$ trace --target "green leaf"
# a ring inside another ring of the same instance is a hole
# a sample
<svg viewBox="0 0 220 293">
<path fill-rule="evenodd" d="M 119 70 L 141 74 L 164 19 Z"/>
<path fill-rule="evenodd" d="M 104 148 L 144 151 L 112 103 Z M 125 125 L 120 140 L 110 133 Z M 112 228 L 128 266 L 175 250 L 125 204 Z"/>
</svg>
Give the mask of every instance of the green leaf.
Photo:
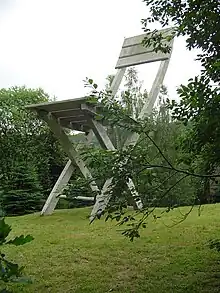
<svg viewBox="0 0 220 293">
<path fill-rule="evenodd" d="M 17 246 L 21 245 L 25 245 L 23 244 L 30 242 L 35 238 L 33 236 L 29 235 L 26 236 L 22 235 L 17 237 L 16 237 L 12 240 L 9 241 L 5 244 L 12 244 Z"/>
<path fill-rule="evenodd" d="M 88 79 L 89 84 L 93 84 L 93 80 L 92 79 Z"/>
<path fill-rule="evenodd" d="M 6 242 L 6 239 L 9 234 L 11 230 L 11 226 L 9 226 L 9 225 L 5 223 L 5 219 L 3 218 L 1 218 L 0 221 L 0 245 L 1 245 Z"/>
<path fill-rule="evenodd" d="M 98 98 L 97 97 L 93 95 L 94 96 L 89 96 L 91 97 L 87 98 L 86 102 L 89 104 L 97 104 L 98 100 Z"/>
</svg>

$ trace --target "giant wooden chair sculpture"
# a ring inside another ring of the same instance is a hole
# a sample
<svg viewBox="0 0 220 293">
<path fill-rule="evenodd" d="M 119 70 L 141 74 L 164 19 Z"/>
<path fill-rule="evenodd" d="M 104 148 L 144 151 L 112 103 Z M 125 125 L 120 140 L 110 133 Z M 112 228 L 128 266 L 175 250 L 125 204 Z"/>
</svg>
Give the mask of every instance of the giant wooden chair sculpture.
<svg viewBox="0 0 220 293">
<path fill-rule="evenodd" d="M 103 125 L 99 122 L 95 120 L 96 110 L 95 106 L 88 105 L 86 98 L 68 100 L 27 106 L 27 108 L 38 113 L 39 117 L 46 121 L 53 132 L 59 140 L 69 158 L 69 160 L 66 165 L 53 188 L 40 214 L 45 215 L 51 214 L 55 208 L 58 202 L 63 190 L 68 183 L 76 165 L 80 169 L 85 178 L 90 179 L 90 184 L 91 190 L 97 193 L 96 200 L 91 215 L 90 220 L 92 220 L 105 209 L 109 199 L 109 189 L 112 181 L 112 177 L 106 181 L 101 191 L 99 189 L 84 161 L 82 159 L 79 152 L 75 149 L 66 133 L 65 134 L 64 128 L 81 131 L 88 133 L 92 131 L 96 136 L 101 146 L 106 149 L 113 150 L 115 149 Z M 171 47 L 170 53 L 155 52 L 150 48 L 143 47 L 142 42 L 143 38 L 148 35 L 144 34 L 141 35 L 125 39 L 122 48 L 118 61 L 116 65 L 117 72 L 111 86 L 112 96 L 116 94 L 121 83 L 127 67 L 147 63 L 159 61 L 161 62 L 159 69 L 152 86 L 147 103 L 143 107 L 139 116 L 140 120 L 150 114 L 152 110 L 165 76 L 168 67 L 173 45 L 173 40 L 166 43 Z M 127 184 L 135 200 L 138 208 L 142 209 L 142 203 L 140 199 L 138 201 L 138 195 L 131 179 Z M 127 138 L 124 148 L 131 145 L 135 145 L 140 137 L 137 133 L 134 133 Z M 170 33 L 170 31 L 165 29 L 160 32 L 165 35 Z M 77 197 L 82 199 L 82 197 Z"/>
</svg>

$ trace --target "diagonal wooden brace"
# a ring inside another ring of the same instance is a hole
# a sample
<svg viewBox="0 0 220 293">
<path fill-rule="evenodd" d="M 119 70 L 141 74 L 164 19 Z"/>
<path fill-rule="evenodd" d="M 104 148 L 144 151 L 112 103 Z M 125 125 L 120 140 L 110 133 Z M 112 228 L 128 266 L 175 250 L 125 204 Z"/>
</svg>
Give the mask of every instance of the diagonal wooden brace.
<svg viewBox="0 0 220 293">
<path fill-rule="evenodd" d="M 56 118 L 51 114 L 44 111 L 40 111 L 39 114 L 44 121 L 46 121 L 50 128 L 58 139 L 62 145 L 64 150 L 67 154 L 70 159 L 67 163 L 64 169 L 54 187 L 41 213 L 42 214 L 51 214 L 53 211 L 59 199 L 59 195 L 62 191 L 68 182 L 74 170 L 73 164 L 77 165 L 84 176 L 84 177 L 90 181 L 89 185 L 90 185 L 92 191 L 99 194 L 99 189 L 92 177 L 92 176 L 85 163 L 81 158 L 79 153 L 74 147 L 67 135 L 59 124 Z"/>
</svg>

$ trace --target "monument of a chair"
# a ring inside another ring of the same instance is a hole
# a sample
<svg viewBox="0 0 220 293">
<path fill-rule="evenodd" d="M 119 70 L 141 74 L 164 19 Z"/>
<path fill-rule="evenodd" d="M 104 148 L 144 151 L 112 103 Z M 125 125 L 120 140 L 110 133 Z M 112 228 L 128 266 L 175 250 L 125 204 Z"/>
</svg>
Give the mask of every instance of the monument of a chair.
<svg viewBox="0 0 220 293">
<path fill-rule="evenodd" d="M 81 157 L 80 152 L 75 148 L 64 130 L 66 128 L 72 130 L 83 131 L 85 135 L 92 132 L 97 138 L 102 148 L 110 150 L 116 150 L 109 137 L 105 128 L 101 122 L 95 119 L 96 113 L 96 106 L 87 103 L 87 98 L 78 98 L 66 100 L 26 106 L 29 110 L 37 112 L 38 116 L 46 122 L 54 134 L 60 142 L 69 159 L 53 188 L 42 209 L 41 215 L 50 215 L 54 210 L 64 189 L 68 183 L 74 171 L 74 165 L 78 167 L 85 178 L 89 180 L 90 189 L 97 194 L 90 218 L 91 222 L 99 214 L 103 212 L 109 201 L 109 191 L 112 181 L 112 177 L 107 180 L 100 191 L 88 168 L 85 161 Z M 111 95 L 115 96 L 121 83 L 127 67 L 147 63 L 160 61 L 160 66 L 154 81 L 147 101 L 143 106 L 138 118 L 142 119 L 151 114 L 154 105 L 158 95 L 168 68 L 173 46 L 173 39 L 166 42 L 170 49 L 169 53 L 156 52 L 150 47 L 144 47 L 142 44 L 143 39 L 149 36 L 148 34 L 143 34 L 137 36 L 125 39 L 115 68 L 118 70 L 111 85 Z M 137 207 L 142 210 L 142 202 L 138 198 L 138 194 L 131 179 L 128 181 L 128 187 L 135 200 Z M 127 139 L 124 145 L 124 148 L 131 145 L 135 145 L 140 137 L 137 133 L 133 133 Z M 164 35 L 169 34 L 170 29 L 165 29 L 158 32 Z M 93 197 L 86 200 L 93 200 Z M 80 200 L 84 197 L 78 197 Z"/>
</svg>

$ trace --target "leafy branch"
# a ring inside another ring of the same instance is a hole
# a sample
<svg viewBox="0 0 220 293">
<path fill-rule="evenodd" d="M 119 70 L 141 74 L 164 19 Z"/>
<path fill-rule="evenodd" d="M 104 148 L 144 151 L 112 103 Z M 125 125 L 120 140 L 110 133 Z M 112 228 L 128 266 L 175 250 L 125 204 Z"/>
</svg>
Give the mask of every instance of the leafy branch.
<svg viewBox="0 0 220 293">
<path fill-rule="evenodd" d="M 0 280 L 5 283 L 13 282 L 28 283 L 29 283 L 31 279 L 22 277 L 22 274 L 24 267 L 19 267 L 19 265 L 8 260 L 7 260 L 5 255 L 1 250 L 0 252 Z M 13 239 L 9 240 L 7 240 L 8 237 L 12 229 L 9 225 L 5 223 L 5 219 L 1 217 L 0 222 L 0 246 L 11 245 L 19 246 L 31 242 L 34 238 L 30 235 L 25 236 L 23 235 L 18 236 Z M 6 289 L 2 289 L 0 293 L 11 293 Z"/>
</svg>

